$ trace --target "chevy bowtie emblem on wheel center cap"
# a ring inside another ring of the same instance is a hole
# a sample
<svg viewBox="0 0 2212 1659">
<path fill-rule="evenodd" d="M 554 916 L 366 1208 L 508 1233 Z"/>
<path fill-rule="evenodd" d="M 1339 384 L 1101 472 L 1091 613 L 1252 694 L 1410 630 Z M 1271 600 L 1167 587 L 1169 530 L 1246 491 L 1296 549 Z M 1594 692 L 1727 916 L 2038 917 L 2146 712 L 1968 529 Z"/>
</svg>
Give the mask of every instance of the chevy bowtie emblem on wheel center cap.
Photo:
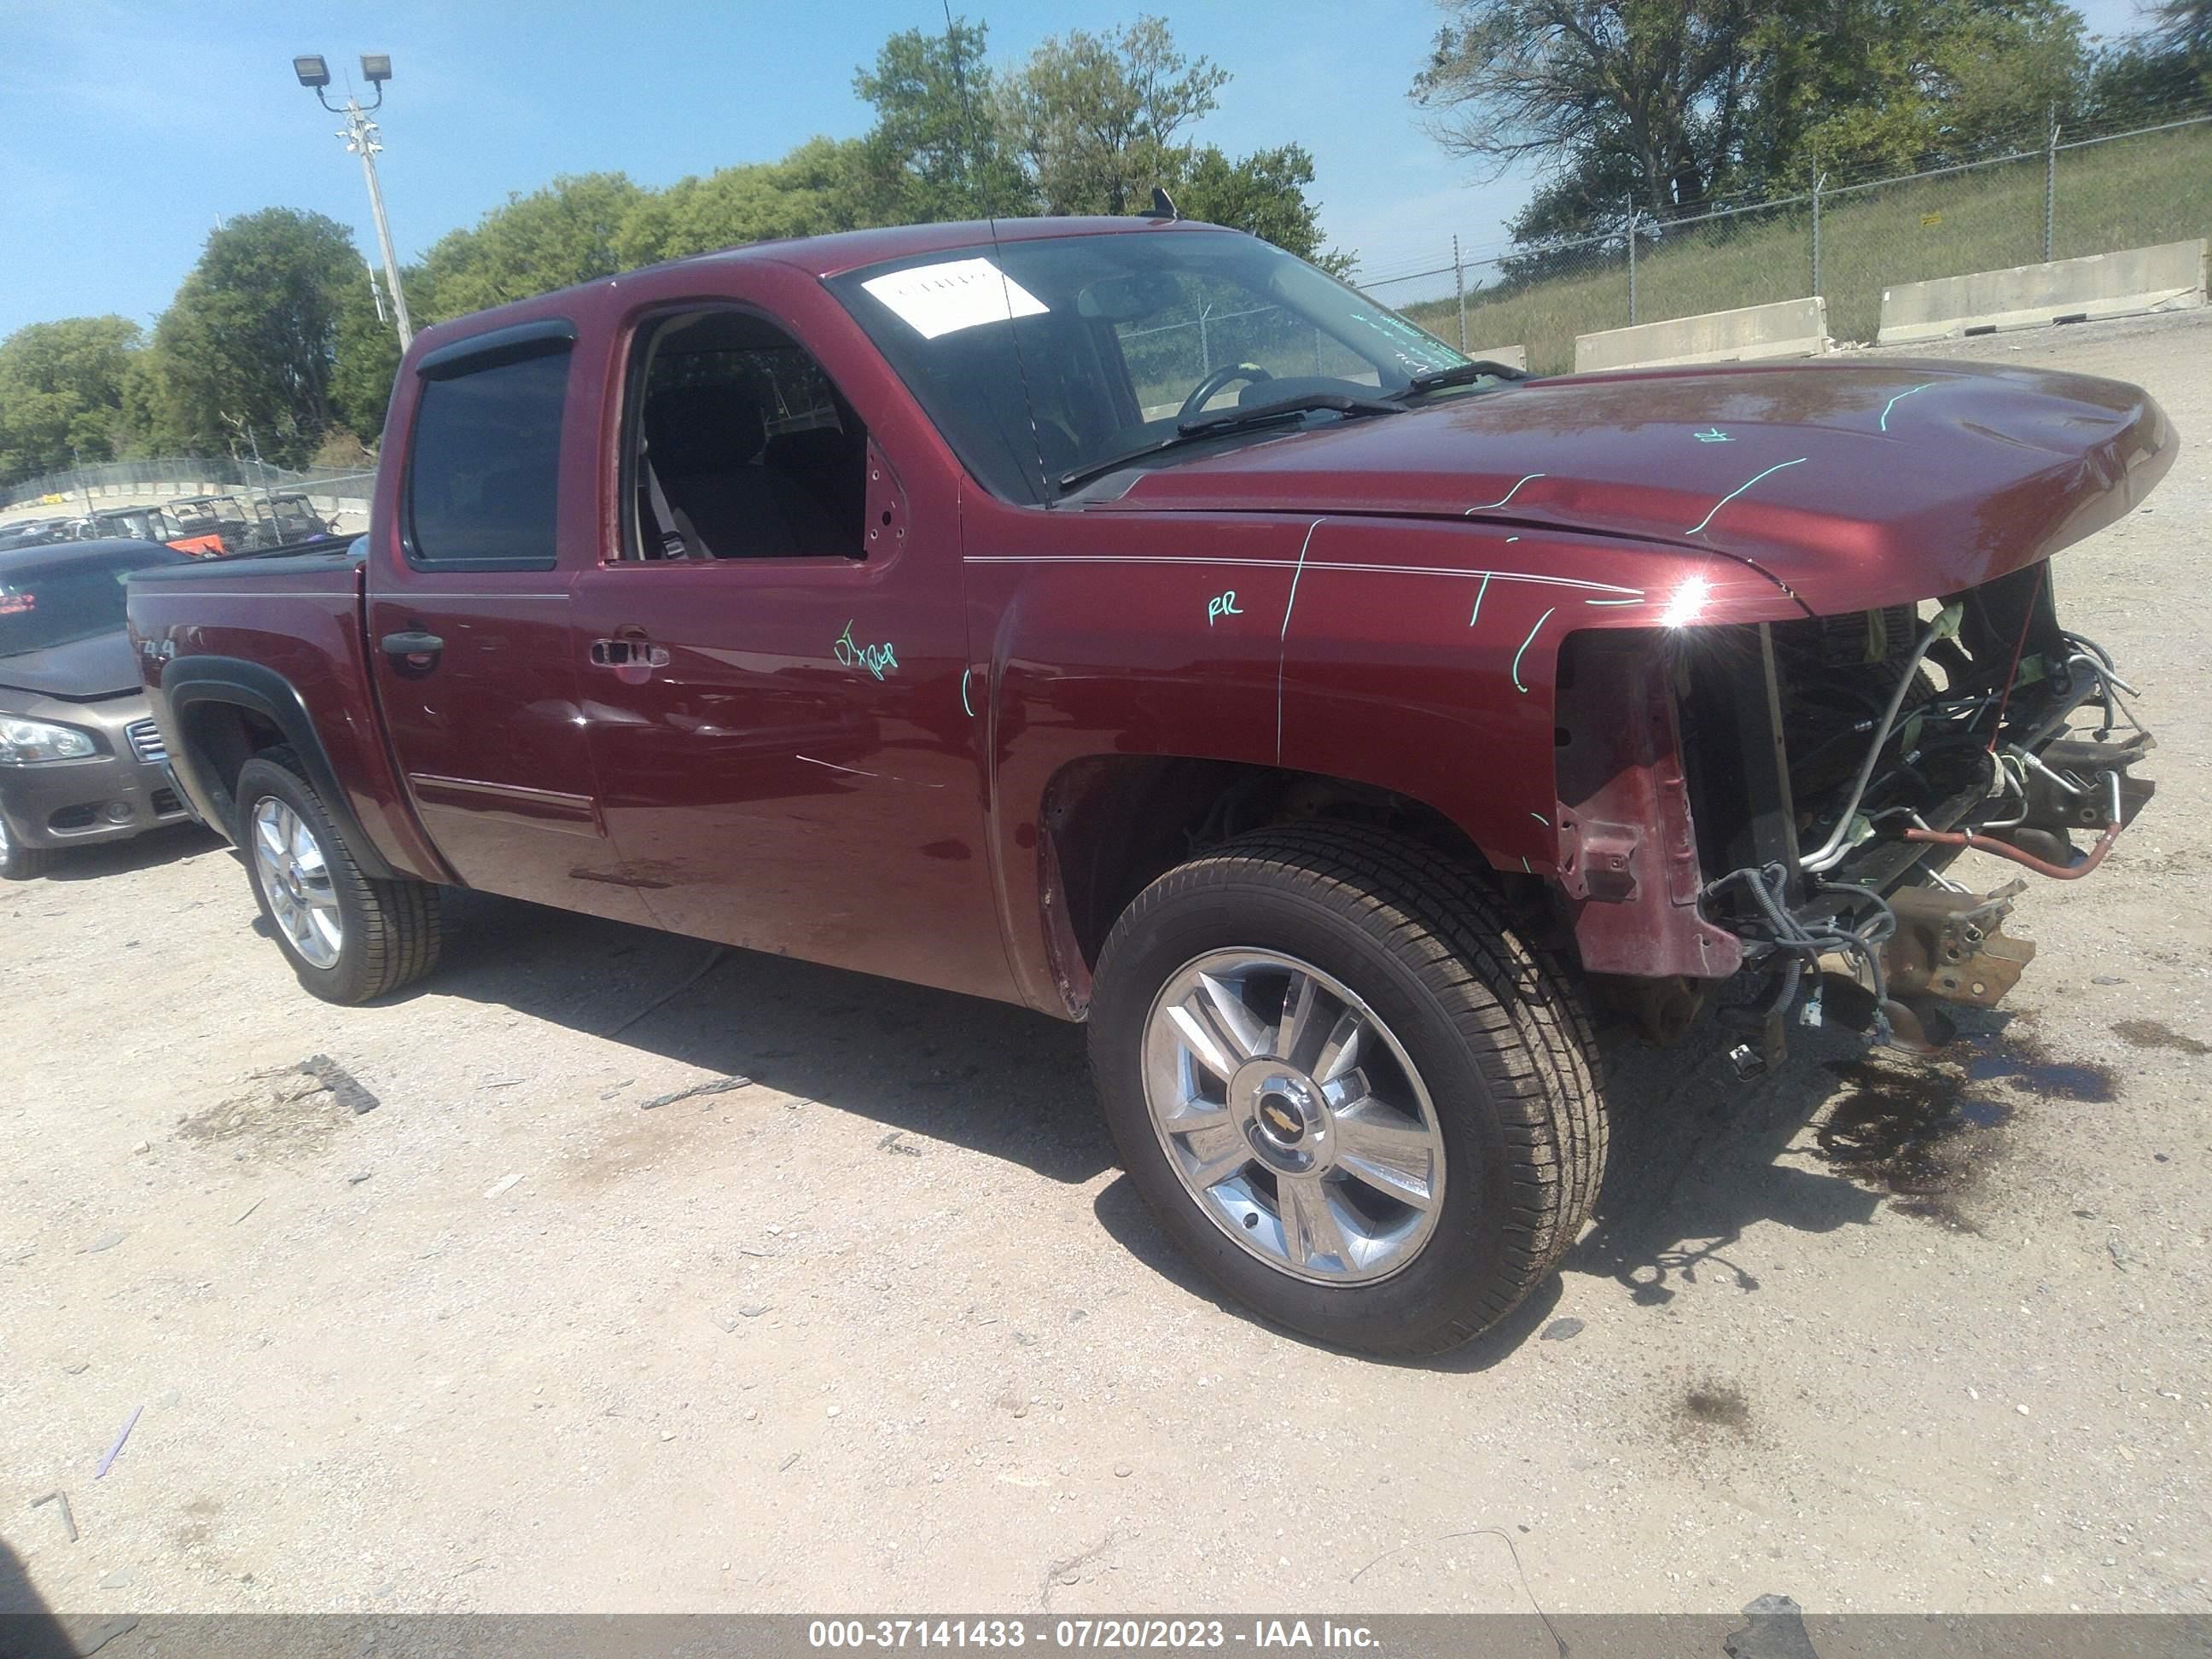
<svg viewBox="0 0 2212 1659">
<path fill-rule="evenodd" d="M 1267 1078 L 1258 1091 L 1255 1116 L 1261 1133 L 1278 1146 L 1286 1148 L 1296 1147 L 1306 1139 L 1314 1116 L 1311 1090 L 1301 1080 L 1286 1075 Z"/>
</svg>

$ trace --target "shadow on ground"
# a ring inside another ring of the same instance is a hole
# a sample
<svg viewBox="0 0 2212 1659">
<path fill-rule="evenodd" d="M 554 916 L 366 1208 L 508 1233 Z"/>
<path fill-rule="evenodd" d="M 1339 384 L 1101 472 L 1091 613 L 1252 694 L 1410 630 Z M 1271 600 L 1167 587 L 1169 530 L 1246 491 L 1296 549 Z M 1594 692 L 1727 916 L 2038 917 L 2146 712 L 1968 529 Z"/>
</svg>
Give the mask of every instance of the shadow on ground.
<svg viewBox="0 0 2212 1659">
<path fill-rule="evenodd" d="M 3 1540 L 0 1540 L 0 1659 L 76 1659 L 79 1649 L 32 1586 L 22 1563 Z"/>
<path fill-rule="evenodd" d="M 1136 1259 L 1192 1297 L 1206 1300 L 1227 1315 L 1269 1329 L 1279 1336 L 1308 1346 L 1326 1346 L 1298 1333 L 1272 1325 L 1224 1294 L 1172 1244 L 1156 1223 L 1126 1174 L 1103 1188 L 1093 1204 L 1094 1212 L 1103 1231 Z M 1486 1370 L 1509 1356 L 1546 1323 L 1560 1300 L 1563 1283 L 1556 1273 L 1546 1280 L 1504 1320 L 1476 1339 L 1447 1353 L 1412 1361 L 1370 1360 L 1380 1364 L 1402 1363 L 1419 1368 L 1469 1374 Z"/>
<path fill-rule="evenodd" d="M 1112 1165 L 1113 1150 L 1091 1097 L 1081 1029 L 1015 1006 L 507 901 L 459 893 L 450 908 L 454 933 L 442 966 L 423 991 L 512 1009 L 714 1073 L 740 1073 L 775 1089 L 879 1121 L 888 1131 L 913 1133 L 1015 1162 L 1056 1182 L 1085 1183 Z"/>
<path fill-rule="evenodd" d="M 94 882 L 125 872 L 156 868 L 222 848 L 226 844 L 222 837 L 196 823 L 179 822 L 127 840 L 64 849 L 43 874 L 41 880 L 57 884 Z"/>
<path fill-rule="evenodd" d="M 1864 1040 L 1849 1034 L 1808 1033 L 1793 1036 L 1790 1058 L 1772 1074 L 1747 1084 L 1736 1079 L 1726 1059 L 1727 1048 L 1741 1039 L 1707 1022 L 1675 1049 L 1650 1050 L 1628 1033 L 1610 1033 L 1606 1042 L 1612 1125 L 1607 1170 L 1591 1228 L 1561 1262 L 1565 1273 L 1614 1279 L 1638 1306 L 1663 1306 L 1686 1285 L 1712 1280 L 1749 1294 L 1762 1288 L 1755 1270 L 1734 1253 L 1747 1227 L 1765 1222 L 1813 1234 L 1869 1223 L 1881 1202 L 1881 1194 L 1844 1176 L 1777 1162 L 1836 1092 L 1837 1079 L 1822 1061 L 1865 1053 Z"/>
<path fill-rule="evenodd" d="M 456 894 L 454 943 L 428 992 L 512 1009 L 716 1073 L 736 1073 L 844 1112 L 1017 1163 L 1060 1183 L 1084 1184 L 1112 1167 L 1115 1156 L 1093 1099 L 1079 1028 L 1011 1006 L 507 901 Z M 1746 1229 L 1761 1222 L 1820 1234 L 1870 1222 L 1881 1194 L 1845 1175 L 1775 1162 L 1838 1091 L 1838 1069 L 1864 1050 L 1848 1033 L 1803 1032 L 1788 1064 L 1771 1078 L 1741 1084 L 1725 1063 L 1723 1035 L 1707 1025 L 1679 1048 L 1654 1052 L 1624 1034 L 1607 1038 L 1613 1121 L 1611 1158 L 1594 1225 L 1562 1262 L 1565 1274 L 1617 1280 L 1638 1306 L 1658 1306 L 1709 1275 L 1747 1294 L 1759 1290 L 1759 1273 L 1734 1253 Z M 1171 1249 L 1125 1180 L 1115 1180 L 1098 1194 L 1093 1208 L 1104 1231 L 1178 1286 L 1245 1318 Z M 1539 1330 L 1563 1295 L 1556 1276 L 1497 1329 L 1431 1364 L 1456 1372 L 1486 1370 Z"/>
</svg>

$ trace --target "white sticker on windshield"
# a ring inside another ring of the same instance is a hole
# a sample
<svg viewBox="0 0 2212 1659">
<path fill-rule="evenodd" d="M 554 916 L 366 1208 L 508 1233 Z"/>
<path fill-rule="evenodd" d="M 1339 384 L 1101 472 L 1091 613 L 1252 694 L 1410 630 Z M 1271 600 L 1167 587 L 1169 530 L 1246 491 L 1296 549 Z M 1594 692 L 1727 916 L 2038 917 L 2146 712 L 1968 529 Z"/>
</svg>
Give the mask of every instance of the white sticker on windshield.
<svg viewBox="0 0 2212 1659">
<path fill-rule="evenodd" d="M 1048 308 L 987 258 L 973 258 L 917 267 L 867 280 L 862 286 L 927 339 L 984 324 L 1048 313 Z"/>
</svg>

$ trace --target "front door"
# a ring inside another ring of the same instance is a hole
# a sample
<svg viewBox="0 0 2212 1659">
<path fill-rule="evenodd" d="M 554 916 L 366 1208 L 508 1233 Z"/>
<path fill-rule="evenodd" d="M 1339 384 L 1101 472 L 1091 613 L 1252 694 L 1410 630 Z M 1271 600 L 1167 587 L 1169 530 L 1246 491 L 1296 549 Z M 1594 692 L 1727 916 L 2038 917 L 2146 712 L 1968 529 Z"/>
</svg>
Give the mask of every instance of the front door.
<svg viewBox="0 0 2212 1659">
<path fill-rule="evenodd" d="M 469 887 L 629 921 L 652 919 L 623 877 L 599 810 L 578 697 L 582 665 L 571 616 L 570 579 L 557 557 L 562 418 L 572 350 L 563 329 L 533 324 L 450 347 L 423 360 L 414 390 L 409 466 L 369 583 L 368 641 L 373 678 L 410 799 L 435 846 Z"/>
<path fill-rule="evenodd" d="M 980 705 L 969 684 L 957 523 L 951 514 L 916 515 L 894 464 L 863 419 L 789 332 L 757 313 L 728 307 L 665 318 L 640 333 L 623 429 L 631 446 L 624 544 L 577 581 L 575 623 L 587 650 L 583 706 L 606 820 L 627 871 L 664 927 L 730 943 L 986 995 L 1011 994 L 986 848 Z"/>
</svg>

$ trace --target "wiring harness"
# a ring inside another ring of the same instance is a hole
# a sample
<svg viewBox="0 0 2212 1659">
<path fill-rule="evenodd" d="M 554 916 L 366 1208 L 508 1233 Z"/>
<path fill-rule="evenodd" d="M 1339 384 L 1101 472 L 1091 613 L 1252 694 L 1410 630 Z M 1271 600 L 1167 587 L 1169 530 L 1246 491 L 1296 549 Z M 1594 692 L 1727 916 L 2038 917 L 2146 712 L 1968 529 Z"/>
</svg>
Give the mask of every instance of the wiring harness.
<svg viewBox="0 0 2212 1659">
<path fill-rule="evenodd" d="M 1817 974 L 1820 957 L 1838 954 L 1850 961 L 1869 986 L 1874 998 L 1873 1033 L 1877 1043 L 1888 1044 L 1893 1037 L 1886 1011 L 1887 994 L 1881 947 L 1896 933 L 1897 919 L 1887 902 L 1873 889 L 1854 884 L 1815 882 L 1815 892 L 1838 895 L 1866 907 L 1862 920 L 1848 924 L 1840 915 L 1832 919 L 1808 918 L 1794 914 L 1788 904 L 1788 872 L 1779 862 L 1734 870 L 1707 884 L 1704 894 L 1710 900 L 1732 886 L 1741 886 L 1752 898 L 1772 930 L 1771 935 L 1759 935 L 1759 942 L 1785 958 L 1774 990 L 1756 1011 L 1763 1019 L 1778 1014 L 1793 1005 L 1808 969 Z"/>
</svg>

